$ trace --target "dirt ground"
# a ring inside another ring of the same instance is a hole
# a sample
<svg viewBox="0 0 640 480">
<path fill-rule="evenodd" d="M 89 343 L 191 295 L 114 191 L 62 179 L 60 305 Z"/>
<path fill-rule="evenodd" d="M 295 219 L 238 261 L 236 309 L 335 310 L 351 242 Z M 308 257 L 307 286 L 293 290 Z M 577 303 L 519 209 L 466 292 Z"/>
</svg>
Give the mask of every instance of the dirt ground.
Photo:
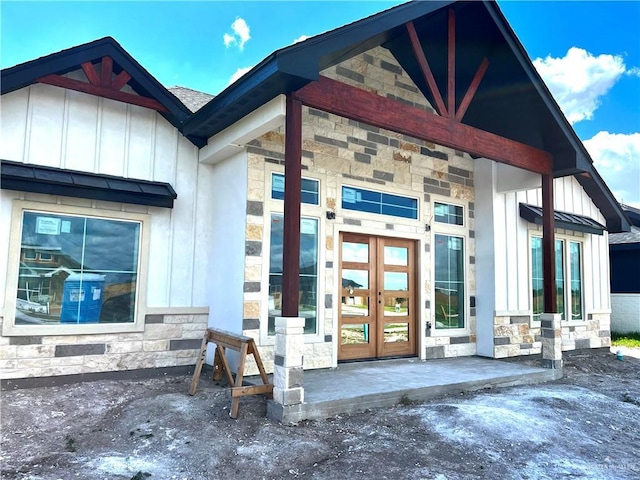
<svg viewBox="0 0 640 480">
<path fill-rule="evenodd" d="M 496 389 L 372 411 L 286 426 L 266 420 L 266 400 L 262 397 L 242 398 L 238 421 L 229 418 L 230 391 L 203 378 L 196 396 L 188 397 L 189 376 L 139 381 L 104 381 L 66 386 L 1 392 L 1 457 L 2 479 L 107 479 L 111 480 L 174 479 L 292 479 L 302 477 L 317 479 L 557 479 L 561 478 L 640 479 L 640 365 L 640 352 L 627 351 L 623 362 L 610 353 L 578 354 L 566 357 L 564 379 L 540 385 Z"/>
</svg>

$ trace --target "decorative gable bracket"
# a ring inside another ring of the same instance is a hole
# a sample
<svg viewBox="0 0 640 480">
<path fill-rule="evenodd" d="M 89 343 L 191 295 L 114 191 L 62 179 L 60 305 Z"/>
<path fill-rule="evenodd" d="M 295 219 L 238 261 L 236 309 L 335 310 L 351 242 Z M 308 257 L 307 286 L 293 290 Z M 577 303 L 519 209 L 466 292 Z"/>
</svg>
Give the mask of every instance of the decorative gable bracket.
<svg viewBox="0 0 640 480">
<path fill-rule="evenodd" d="M 167 108 L 155 99 L 141 96 L 126 92 L 120 90 L 131 80 L 131 75 L 123 69 L 120 73 L 113 77 L 113 59 L 109 56 L 104 56 L 101 60 L 101 64 L 100 73 L 97 72 L 93 63 L 89 61 L 81 64 L 82 69 L 87 78 L 88 82 L 78 80 L 55 74 L 46 75 L 37 79 L 38 82 L 69 89 L 106 98 L 151 109 L 164 113 L 168 112 Z"/>
</svg>

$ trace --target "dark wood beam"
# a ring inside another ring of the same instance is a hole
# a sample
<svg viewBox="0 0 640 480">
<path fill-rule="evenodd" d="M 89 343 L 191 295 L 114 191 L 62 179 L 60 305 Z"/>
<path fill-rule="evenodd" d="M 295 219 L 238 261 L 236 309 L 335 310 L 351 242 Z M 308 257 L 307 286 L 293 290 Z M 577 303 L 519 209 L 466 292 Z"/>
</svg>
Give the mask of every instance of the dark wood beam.
<svg viewBox="0 0 640 480">
<path fill-rule="evenodd" d="M 448 116 L 448 113 L 429 65 L 421 45 L 413 22 L 408 22 L 406 26 L 409 36 L 412 48 L 415 56 L 435 102 L 435 108 L 439 115 L 443 116 Z"/>
<path fill-rule="evenodd" d="M 128 82 L 131 78 L 131 77 L 127 72 L 123 70 L 114 78 L 111 84 L 112 91 L 113 90 L 118 91 L 122 89 Z"/>
<path fill-rule="evenodd" d="M 542 177 L 542 209 L 543 213 L 542 217 L 543 225 L 543 275 L 544 313 L 557 313 L 556 281 L 555 262 L 555 240 L 554 227 L 555 229 L 553 198 L 553 174 L 544 174 Z"/>
<path fill-rule="evenodd" d="M 447 80 L 448 117 L 454 117 L 455 113 L 455 54 L 455 12 L 451 7 L 448 12 L 448 57 Z"/>
<path fill-rule="evenodd" d="M 283 254 L 282 299 L 282 317 L 297 317 L 299 312 L 299 273 L 300 239 L 301 184 L 302 129 L 302 103 L 290 93 L 286 98 L 285 145 L 285 176 L 284 209 Z"/>
<path fill-rule="evenodd" d="M 406 105 L 361 89 L 321 76 L 318 81 L 310 83 L 295 93 L 296 97 L 306 105 L 371 125 L 411 136 L 452 148 L 464 151 L 472 155 L 479 156 L 541 174 L 550 174 L 552 170 L 552 155 L 545 151 L 442 117 L 411 106 Z"/>
<path fill-rule="evenodd" d="M 476 92 L 489 65 L 489 60 L 485 57 L 479 67 L 475 74 L 469 87 L 455 115 L 455 121 L 461 121 L 465 114 Z"/>
<path fill-rule="evenodd" d="M 113 62 L 112 58 L 108 56 L 104 56 L 102 59 L 101 66 L 100 85 L 104 87 L 111 87 L 111 78 L 113 67 Z"/>
<path fill-rule="evenodd" d="M 100 85 L 100 78 L 93 65 L 91 62 L 85 62 L 81 64 L 81 66 L 83 71 L 89 82 L 94 85 Z"/>
<path fill-rule="evenodd" d="M 38 82 L 52 85 L 77 91 L 107 98 L 156 110 L 160 112 L 168 112 L 168 110 L 157 100 L 128 93 L 113 90 L 109 87 L 105 87 L 84 82 L 57 75 L 48 75 L 37 79 Z"/>
</svg>

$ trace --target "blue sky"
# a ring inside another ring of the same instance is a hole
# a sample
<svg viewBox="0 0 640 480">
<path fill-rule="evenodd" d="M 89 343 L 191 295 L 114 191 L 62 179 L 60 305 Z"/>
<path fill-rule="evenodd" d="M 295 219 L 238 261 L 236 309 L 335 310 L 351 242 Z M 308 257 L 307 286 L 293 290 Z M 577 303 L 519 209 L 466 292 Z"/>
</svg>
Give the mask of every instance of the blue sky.
<svg viewBox="0 0 640 480">
<path fill-rule="evenodd" d="M 230 81 L 277 49 L 288 45 L 299 39 L 332 29 L 402 3 L 397 1 L 315 2 L 311 1 L 157 2 L 18 2 L 3 0 L 0 4 L 0 66 L 4 68 L 105 36 L 112 36 L 153 75 L 166 86 L 180 85 L 214 94 L 225 88 Z M 585 144 L 601 174 L 618 199 L 640 208 L 640 1 L 573 1 L 567 2 L 499 1 L 500 7 L 579 136 Z"/>
</svg>

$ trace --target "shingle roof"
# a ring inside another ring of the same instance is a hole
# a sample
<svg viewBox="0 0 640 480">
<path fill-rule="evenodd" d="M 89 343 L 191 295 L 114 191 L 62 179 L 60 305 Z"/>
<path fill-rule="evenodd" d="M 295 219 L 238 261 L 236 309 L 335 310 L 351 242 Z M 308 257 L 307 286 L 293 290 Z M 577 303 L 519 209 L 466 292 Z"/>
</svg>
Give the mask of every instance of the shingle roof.
<svg viewBox="0 0 640 480">
<path fill-rule="evenodd" d="M 172 86 L 167 89 L 175 96 L 193 113 L 197 111 L 215 97 L 213 95 L 181 86 Z"/>
<path fill-rule="evenodd" d="M 609 244 L 613 245 L 618 244 L 631 244 L 636 243 L 640 244 L 640 228 L 632 226 L 630 232 L 617 233 L 609 235 Z"/>
</svg>

